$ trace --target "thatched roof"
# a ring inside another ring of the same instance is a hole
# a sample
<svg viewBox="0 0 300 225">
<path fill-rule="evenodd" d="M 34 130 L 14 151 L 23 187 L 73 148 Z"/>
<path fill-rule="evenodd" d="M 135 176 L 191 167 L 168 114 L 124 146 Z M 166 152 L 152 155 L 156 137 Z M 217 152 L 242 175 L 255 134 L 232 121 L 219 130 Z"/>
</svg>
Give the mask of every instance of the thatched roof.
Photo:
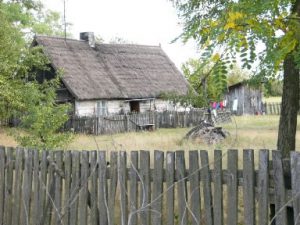
<svg viewBox="0 0 300 225">
<path fill-rule="evenodd" d="M 38 36 L 35 38 L 36 44 L 43 46 L 45 54 L 47 54 L 54 68 L 63 70 L 63 82 L 76 99 L 80 100 L 95 99 L 119 99 L 142 98 L 157 97 L 163 92 L 176 92 L 179 94 L 185 94 L 188 89 L 188 84 L 183 76 L 159 46 L 148 46 L 125 44 L 96 44 L 95 48 L 90 47 L 88 42 L 84 41 L 60 38 L 52 37 Z"/>
</svg>

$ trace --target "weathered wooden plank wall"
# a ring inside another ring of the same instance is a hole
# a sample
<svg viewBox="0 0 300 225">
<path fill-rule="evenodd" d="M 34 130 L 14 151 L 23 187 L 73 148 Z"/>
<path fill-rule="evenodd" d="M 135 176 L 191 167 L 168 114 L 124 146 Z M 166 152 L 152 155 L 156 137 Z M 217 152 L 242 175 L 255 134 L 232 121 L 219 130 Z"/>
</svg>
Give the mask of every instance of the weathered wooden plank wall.
<svg viewBox="0 0 300 225">
<path fill-rule="evenodd" d="M 223 151 L 218 150 L 214 151 L 214 158 L 210 160 L 208 152 L 204 150 L 187 152 L 183 151 L 169 152 L 155 151 L 154 153 L 146 151 L 120 152 L 113 152 L 107 157 L 105 151 L 61 151 L 39 152 L 27 149 L 16 149 L 0 147 L 0 225 L 30 224 L 73 225 L 124 224 L 122 225 L 151 224 L 183 225 L 192 224 L 228 224 L 267 225 L 273 221 L 277 224 L 288 224 L 286 206 L 293 207 L 295 224 L 299 224 L 299 213 L 300 153 L 296 152 L 291 153 L 290 161 L 283 161 L 280 152 L 276 151 L 260 150 L 256 160 L 253 150 L 244 150 L 242 157 L 238 156 L 238 150 Z M 291 174 L 291 187 L 286 189 L 285 178 L 286 174 Z M 275 218 L 270 218 L 270 203 L 275 204 Z M 221 167 L 226 160 L 226 169 Z M 272 153 L 272 162 L 268 157 Z M 290 162 L 290 166 L 284 166 Z"/>
<path fill-rule="evenodd" d="M 112 134 L 117 133 L 137 131 L 145 129 L 171 128 L 182 127 L 190 127 L 198 125 L 203 120 L 208 120 L 208 113 L 204 110 L 193 110 L 189 112 L 177 112 L 173 111 L 157 112 L 140 113 L 136 114 L 120 115 L 114 115 L 103 117 L 75 117 L 70 119 L 65 125 L 65 130 L 73 130 L 74 132 L 100 135 L 101 134 Z M 213 117 L 215 123 L 222 123 L 231 122 L 230 112 L 226 111 L 222 111 L 218 112 L 217 117 Z"/>
</svg>

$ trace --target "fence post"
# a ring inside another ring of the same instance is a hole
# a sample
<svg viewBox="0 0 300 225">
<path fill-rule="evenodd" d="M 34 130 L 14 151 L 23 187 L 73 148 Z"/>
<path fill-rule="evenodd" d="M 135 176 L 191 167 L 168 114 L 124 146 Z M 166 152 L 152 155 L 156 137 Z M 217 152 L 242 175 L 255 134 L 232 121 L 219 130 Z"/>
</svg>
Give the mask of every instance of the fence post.
<svg viewBox="0 0 300 225">
<path fill-rule="evenodd" d="M 5 222 L 3 221 L 4 215 L 4 208 L 5 190 L 5 148 L 2 146 L 0 146 L 0 224 L 2 224 Z"/>
<path fill-rule="evenodd" d="M 123 119 L 125 131 L 128 132 L 128 117 L 126 113 L 124 116 L 124 121 Z"/>
</svg>

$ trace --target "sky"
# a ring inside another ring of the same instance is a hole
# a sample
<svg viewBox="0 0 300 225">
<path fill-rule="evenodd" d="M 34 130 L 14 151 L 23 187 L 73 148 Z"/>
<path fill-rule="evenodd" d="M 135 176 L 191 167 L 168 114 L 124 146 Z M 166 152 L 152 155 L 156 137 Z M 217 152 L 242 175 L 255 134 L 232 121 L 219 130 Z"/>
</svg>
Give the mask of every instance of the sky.
<svg viewBox="0 0 300 225">
<path fill-rule="evenodd" d="M 80 32 L 93 32 L 103 38 L 107 42 L 114 38 L 119 37 L 131 43 L 146 45 L 152 45 L 156 46 L 160 45 L 166 53 L 179 69 L 182 63 L 186 62 L 189 58 L 193 58 L 197 57 L 196 45 L 191 42 L 185 45 L 181 41 L 171 44 L 171 41 L 180 35 L 182 31 L 180 21 L 177 16 L 176 11 L 171 2 L 167 0 L 78 0 L 66 0 L 66 22 L 72 24 L 71 31 L 74 38 L 78 40 Z M 44 0 L 43 3 L 46 8 L 60 12 L 63 16 L 63 11 L 64 7 L 63 0 Z"/>
</svg>

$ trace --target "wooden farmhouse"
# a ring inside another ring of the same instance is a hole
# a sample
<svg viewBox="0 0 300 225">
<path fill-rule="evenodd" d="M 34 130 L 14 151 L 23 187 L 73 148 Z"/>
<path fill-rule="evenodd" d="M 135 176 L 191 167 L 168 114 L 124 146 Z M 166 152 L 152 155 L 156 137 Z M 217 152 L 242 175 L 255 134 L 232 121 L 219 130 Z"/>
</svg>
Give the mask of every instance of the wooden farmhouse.
<svg viewBox="0 0 300 225">
<path fill-rule="evenodd" d="M 251 87 L 245 82 L 239 82 L 239 83 L 232 85 L 228 87 L 228 91 L 225 97 L 227 103 L 226 107 L 231 110 L 231 112 L 237 115 L 250 115 L 261 114 L 263 110 L 262 109 L 262 96 L 263 98 L 262 92 L 259 88 L 255 88 Z"/>
<path fill-rule="evenodd" d="M 63 75 L 61 81 L 61 87 L 57 90 L 58 102 L 69 102 L 73 104 L 75 116 L 100 116 L 104 115 L 134 112 L 143 112 L 151 110 L 163 111 L 172 109 L 172 104 L 159 98 L 162 93 L 175 92 L 182 96 L 188 92 L 188 84 L 184 77 L 165 53 L 160 46 L 150 46 L 127 44 L 96 44 L 93 33 L 86 32 L 80 34 L 80 40 L 67 39 L 63 38 L 42 36 L 36 36 L 32 46 L 42 46 L 45 54 L 49 57 L 51 64 L 51 70 L 40 72 L 37 79 L 42 82 L 45 79 L 53 79 L 57 70 L 63 70 Z"/>
</svg>

